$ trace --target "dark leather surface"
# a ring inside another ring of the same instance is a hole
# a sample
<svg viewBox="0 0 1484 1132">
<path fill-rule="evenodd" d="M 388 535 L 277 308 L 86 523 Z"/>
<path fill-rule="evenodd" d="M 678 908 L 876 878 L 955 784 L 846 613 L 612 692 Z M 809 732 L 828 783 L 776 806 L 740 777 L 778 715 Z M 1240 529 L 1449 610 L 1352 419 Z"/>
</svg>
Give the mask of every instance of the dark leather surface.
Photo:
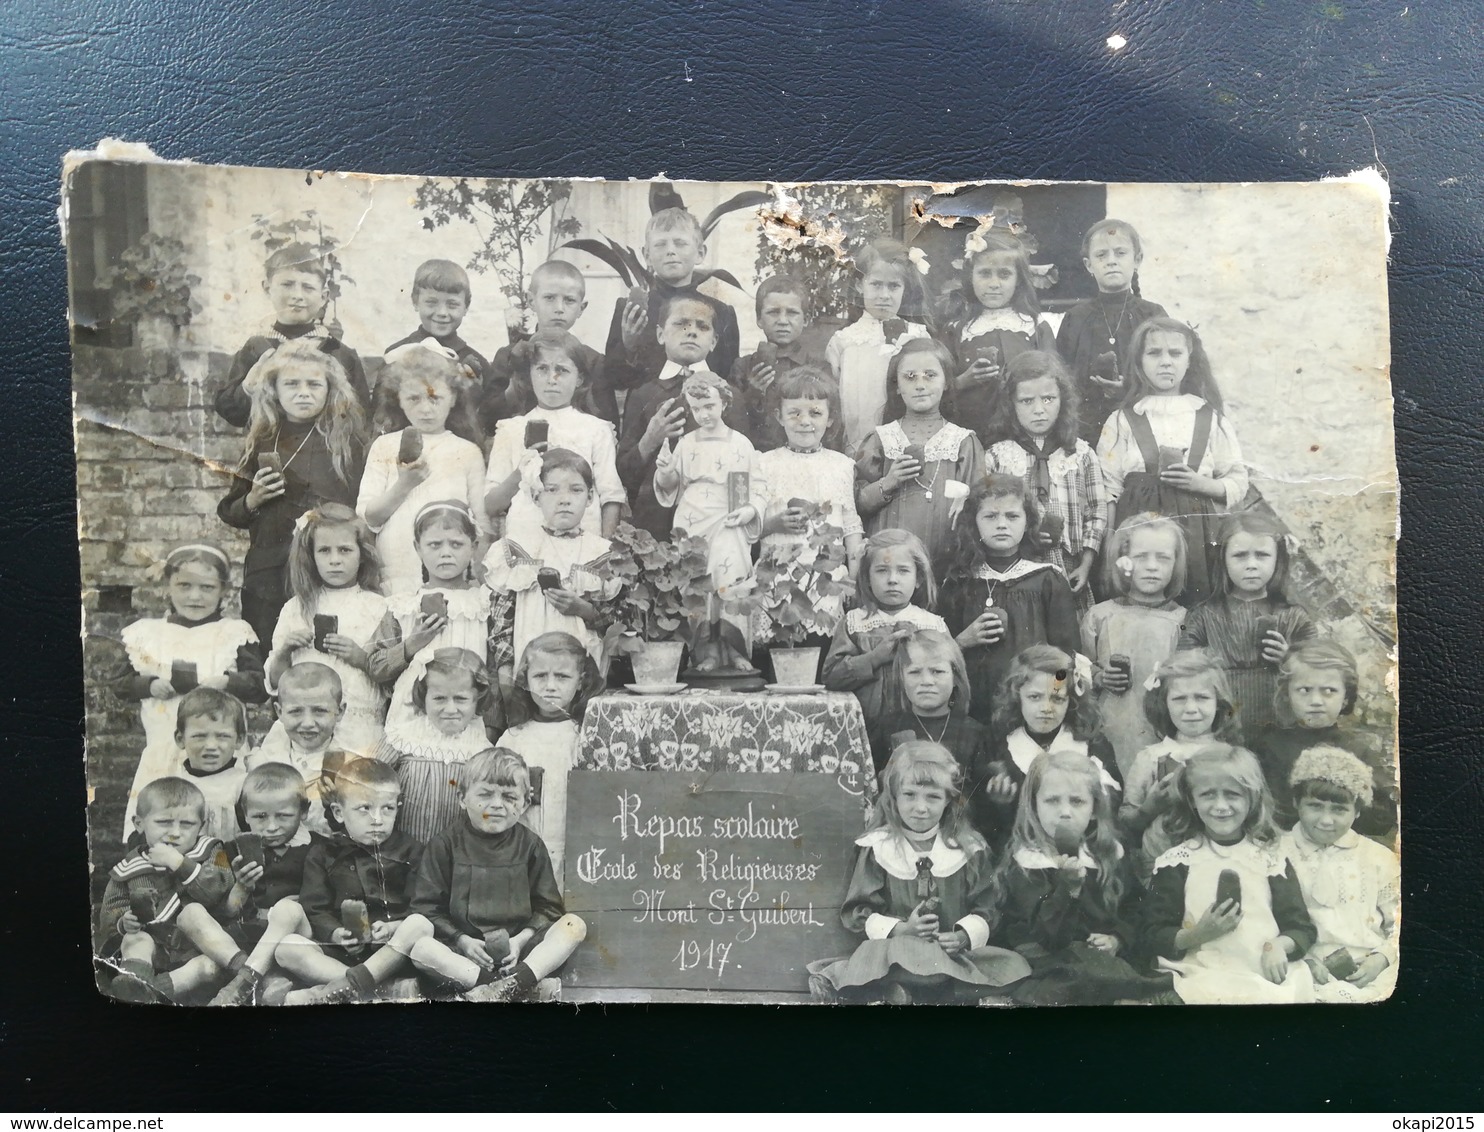
<svg viewBox="0 0 1484 1132">
<path fill-rule="evenodd" d="M 1119 1109 L 1146 1106 L 1454 1109 L 1479 1106 L 1481 781 L 1480 351 L 1481 194 L 1484 190 L 1478 5 L 1445 2 L 1061 3 L 570 3 L 544 6 L 447 0 L 372 5 L 33 2 L 6 6 L 0 45 L 4 411 L 0 413 L 0 566 L 9 639 L 0 651 L 9 703 L 0 749 L 4 817 L 3 974 L 8 1005 L 0 1034 L 0 1106 L 128 1109 L 506 1106 L 826 1106 Z M 1396 195 L 1392 282 L 1395 385 L 1407 539 L 1401 544 L 1406 962 L 1397 999 L 1380 1008 L 1032 1012 L 844 1011 L 676 1007 L 492 1011 L 456 1007 L 198 1014 L 111 1006 L 95 994 L 89 974 L 75 535 L 63 258 L 54 213 L 61 153 L 107 134 L 151 142 L 162 155 L 218 162 L 399 172 L 786 179 L 904 176 L 1226 180 L 1307 179 L 1384 161 Z M 1130 42 L 1115 56 L 1104 43 L 1116 31 Z"/>
</svg>

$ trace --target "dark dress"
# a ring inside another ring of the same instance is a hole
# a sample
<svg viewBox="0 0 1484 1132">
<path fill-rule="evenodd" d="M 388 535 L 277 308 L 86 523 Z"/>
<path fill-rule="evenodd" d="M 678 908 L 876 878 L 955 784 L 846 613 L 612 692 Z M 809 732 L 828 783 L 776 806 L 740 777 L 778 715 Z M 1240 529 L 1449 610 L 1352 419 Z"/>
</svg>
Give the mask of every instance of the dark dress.
<svg viewBox="0 0 1484 1132">
<path fill-rule="evenodd" d="M 259 465 L 259 454 L 254 452 L 232 482 L 232 486 L 218 507 L 218 515 L 227 525 L 250 532 L 251 543 L 244 559 L 241 597 L 242 615 L 262 642 L 271 642 L 280 611 L 288 598 L 288 557 L 295 525 L 301 514 L 330 501 L 355 509 L 365 455 L 365 443 L 357 441 L 353 446 L 351 464 L 346 479 L 337 474 L 323 433 L 312 423 L 283 425 L 273 446 L 284 462 L 285 493 L 254 511 L 247 509 L 246 498 Z"/>
<path fill-rule="evenodd" d="M 890 714 L 869 729 L 869 738 L 873 760 L 878 774 L 883 770 L 895 746 L 892 740 L 896 734 L 911 731 L 919 739 L 939 743 L 951 752 L 965 772 L 964 794 L 969 796 L 972 785 L 970 769 L 989 765 L 993 737 L 989 729 L 957 707 L 952 707 L 946 717 L 922 717 L 910 711 Z"/>
<path fill-rule="evenodd" d="M 1143 471 L 1128 473 L 1124 478 L 1122 491 L 1116 502 L 1112 529 L 1116 530 L 1124 521 L 1148 511 L 1176 520 L 1184 532 L 1188 552 L 1186 586 L 1176 600 L 1187 608 L 1211 597 L 1222 566 L 1219 545 L 1220 508 L 1211 497 L 1164 483 L 1160 477 L 1159 447 L 1145 413 L 1122 411 L 1145 465 Z M 1196 414 L 1194 431 L 1185 462 L 1192 468 L 1199 468 L 1207 452 L 1217 416 L 1213 407 L 1206 403 Z"/>
<path fill-rule="evenodd" d="M 1123 292 L 1118 294 L 1099 294 L 1072 307 L 1063 318 L 1056 339 L 1057 349 L 1071 371 L 1080 396 L 1079 435 L 1090 444 L 1096 445 L 1104 423 L 1123 395 L 1123 391 L 1105 391 L 1090 381 L 1090 376 L 1098 366 L 1099 355 L 1112 351 L 1118 369 L 1126 381 L 1127 354 L 1135 328 L 1146 319 L 1167 315 L 1165 309 L 1159 304 Z"/>
<path fill-rule="evenodd" d="M 1130 893 L 1138 892 L 1123 857 L 1116 865 L 1123 883 L 1118 906 L 1109 907 L 1102 893 L 1098 870 L 1087 868 L 1081 890 L 1075 894 L 1053 861 L 1032 850 L 1022 850 L 1002 867 L 998 923 L 992 937 L 996 943 L 1014 949 L 1028 961 L 1034 974 L 1016 985 L 1010 994 L 1018 1002 L 1039 1005 L 1086 1005 L 1111 1003 L 1121 999 L 1148 998 L 1171 988 L 1170 974 L 1149 974 L 1136 969 L 1129 961 L 1137 934 L 1126 916 Z M 1112 935 L 1121 942 L 1117 954 L 1106 953 L 1087 942 L 1091 934 Z"/>
<path fill-rule="evenodd" d="M 1003 383 L 1003 373 L 1011 360 L 1029 350 L 1056 352 L 1057 347 L 1055 334 L 1049 324 L 1036 319 L 1033 333 L 1004 329 L 995 329 L 966 340 L 963 336 L 967 327 L 979 317 L 978 311 L 966 317 L 949 322 L 941 339 L 953 354 L 958 372 L 962 373 L 979 355 L 983 347 L 992 347 L 997 351 L 1002 378 L 999 382 L 984 384 L 982 388 L 961 389 L 956 392 L 954 421 L 974 432 L 985 447 L 1004 437 L 990 436 L 990 404 Z"/>
<path fill-rule="evenodd" d="M 1227 596 L 1215 598 L 1190 610 L 1179 641 L 1179 649 L 1203 648 L 1213 654 L 1226 670 L 1245 736 L 1276 724 L 1274 698 L 1277 688 L 1277 666 L 1261 658 L 1258 617 L 1271 616 L 1278 618 L 1279 628 L 1291 646 L 1317 637 L 1317 631 L 1309 615 L 1280 596 L 1271 596 L 1255 601 L 1244 601 Z"/>
<path fill-rule="evenodd" d="M 1008 614 L 1009 625 L 998 643 L 964 649 L 972 694 L 971 714 L 986 725 L 992 722 L 993 708 L 1012 661 L 1024 649 L 1035 644 L 1050 644 L 1075 657 L 1081 643 L 1075 600 L 1066 578 L 1051 564 L 1019 559 L 1002 572 L 981 565 L 972 577 L 950 577 L 940 591 L 938 609 L 955 637 L 984 612 L 988 600 Z"/>
<path fill-rule="evenodd" d="M 971 822 L 997 853 L 1008 844 L 1020 792 L 1033 761 L 1043 752 L 1062 751 L 1084 755 L 1094 760 L 1106 775 L 1105 786 L 1121 793 L 1122 780 L 1112 746 L 1104 736 L 1095 733 L 1086 739 L 1078 739 L 1065 724 L 1050 733 L 1032 734 L 1018 722 L 1012 729 L 992 733 L 991 743 L 985 750 L 987 762 L 967 768 L 965 793 Z M 1017 791 L 1008 801 L 993 801 L 986 788 L 991 778 L 1007 775 Z M 1116 812 L 1120 799 L 1115 795 L 1113 805 Z"/>
</svg>

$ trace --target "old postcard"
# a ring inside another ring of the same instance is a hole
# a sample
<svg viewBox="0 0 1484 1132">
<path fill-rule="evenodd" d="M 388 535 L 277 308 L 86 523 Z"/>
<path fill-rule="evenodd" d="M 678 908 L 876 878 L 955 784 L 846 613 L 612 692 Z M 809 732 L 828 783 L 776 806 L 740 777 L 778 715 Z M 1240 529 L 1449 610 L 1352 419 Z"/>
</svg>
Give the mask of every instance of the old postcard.
<svg viewBox="0 0 1484 1132">
<path fill-rule="evenodd" d="M 1398 511 L 1388 354 L 1385 187 L 1376 178 L 1311 184 L 716 183 L 384 177 L 77 156 L 65 165 L 64 224 L 70 265 L 94 940 L 99 989 L 124 1002 L 237 1006 L 415 1000 L 1057 1004 L 1367 1002 L 1390 996 L 1400 968 L 1394 568 Z"/>
</svg>

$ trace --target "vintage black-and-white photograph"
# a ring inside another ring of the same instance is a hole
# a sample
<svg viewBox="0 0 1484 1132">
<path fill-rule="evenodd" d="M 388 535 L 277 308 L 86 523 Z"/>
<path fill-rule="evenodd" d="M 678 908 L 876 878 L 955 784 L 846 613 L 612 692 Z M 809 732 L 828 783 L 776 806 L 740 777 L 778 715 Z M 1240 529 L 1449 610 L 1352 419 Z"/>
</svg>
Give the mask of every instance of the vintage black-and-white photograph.
<svg viewBox="0 0 1484 1132">
<path fill-rule="evenodd" d="M 396 1001 L 702 1001 L 1001 1005 L 1374 1002 L 1392 994 L 1400 961 L 1394 563 L 1397 529 L 1386 289 L 1387 200 L 1376 179 L 1287 184 L 735 183 L 377 177 L 73 156 L 63 186 L 73 340 L 95 969 L 101 993 L 127 1002 L 227 1006 Z"/>
</svg>

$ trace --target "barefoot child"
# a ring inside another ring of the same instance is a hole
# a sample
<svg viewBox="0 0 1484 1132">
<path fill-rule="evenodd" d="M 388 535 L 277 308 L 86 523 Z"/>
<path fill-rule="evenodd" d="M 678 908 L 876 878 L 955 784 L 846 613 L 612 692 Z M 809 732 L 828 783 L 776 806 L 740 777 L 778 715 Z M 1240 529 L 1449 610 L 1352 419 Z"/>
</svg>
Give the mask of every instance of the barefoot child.
<svg viewBox="0 0 1484 1132">
<path fill-rule="evenodd" d="M 1295 872 L 1319 938 L 1305 959 L 1314 980 L 1318 999 L 1327 1002 L 1377 1002 L 1390 997 L 1397 977 L 1400 882 L 1399 861 L 1389 849 L 1357 834 L 1352 827 L 1359 812 L 1371 804 L 1371 768 L 1341 748 L 1320 745 L 1304 751 L 1295 762 L 1288 781 L 1298 812 L 1297 824 L 1278 843 Z"/>
<path fill-rule="evenodd" d="M 812 962 L 810 984 L 815 996 L 832 1002 L 837 995 L 899 1004 L 986 995 L 1031 973 L 1026 961 L 1013 952 L 987 946 L 993 914 L 993 869 L 989 850 L 967 821 L 962 792 L 962 771 L 946 748 L 933 743 L 913 740 L 898 747 L 886 767 L 871 829 L 859 838 L 855 867 L 840 915 L 845 928 L 866 938 L 849 958 Z"/>
<path fill-rule="evenodd" d="M 233 882 L 218 840 L 204 832 L 207 805 L 199 789 L 187 779 L 168 777 L 149 782 L 139 793 L 134 822 L 142 841 L 110 870 L 94 937 L 94 952 L 118 971 L 108 988 L 110 996 L 126 1002 L 174 1001 L 207 987 L 219 977 L 221 968 L 198 950 L 183 930 L 184 924 L 203 923 L 221 906 Z"/>
<path fill-rule="evenodd" d="M 459 772 L 460 821 L 430 842 L 418 867 L 412 909 L 433 924 L 434 935 L 418 942 L 411 952 L 413 964 L 456 993 L 482 988 L 471 1000 L 494 1002 L 515 1001 L 532 996 L 540 980 L 559 970 L 587 935 L 583 919 L 565 912 L 548 853 L 541 837 L 520 821 L 529 804 L 531 784 L 527 768 L 520 756 L 502 748 L 477 753 Z"/>
<path fill-rule="evenodd" d="M 1031 964 L 1033 975 L 1012 990 L 1015 1001 L 1040 1005 L 1104 1004 L 1127 998 L 1149 998 L 1170 988 L 1169 976 L 1143 976 L 1125 958 L 1135 937 L 1126 913 L 1130 883 L 1114 817 L 1114 803 L 1097 766 L 1087 757 L 1063 750 L 1039 754 L 1028 771 L 1007 851 L 997 870 L 998 913 L 992 936 L 997 943 L 1014 949 Z"/>
<path fill-rule="evenodd" d="M 1175 972 L 1174 990 L 1183 1002 L 1197 1004 L 1313 1002 L 1313 985 L 1308 968 L 1298 961 L 1309 951 L 1317 937 L 1294 871 L 1277 846 L 1277 832 L 1271 824 L 1271 800 L 1255 756 L 1241 747 L 1214 745 L 1194 755 L 1177 773 L 1178 804 L 1169 824 L 1171 836 L 1183 839 L 1157 859 L 1142 914 L 1145 949 L 1157 957 L 1159 968 Z"/>
<path fill-rule="evenodd" d="M 264 702 L 261 648 L 251 627 L 244 620 L 222 617 L 222 605 L 230 584 L 231 564 L 225 552 L 215 544 L 197 543 L 174 548 L 164 560 L 164 579 L 169 610 L 167 617 L 141 619 L 125 627 L 121 636 L 127 657 L 107 679 L 119 699 L 139 701 L 145 742 L 124 814 L 124 836 L 131 832 L 137 792 L 154 779 L 179 773 L 180 755 L 174 739 L 179 698 L 197 685 L 228 691 L 244 703 Z"/>
<path fill-rule="evenodd" d="M 395 827 L 401 796 L 394 769 L 375 760 L 356 758 L 348 761 L 336 776 L 333 813 L 346 832 L 312 847 L 305 861 L 301 903 L 312 937 L 296 931 L 285 936 L 274 952 L 274 962 L 310 988 L 288 992 L 282 1002 L 290 1005 L 345 1002 L 371 998 L 377 988 L 405 967 L 415 942 L 432 936 L 432 926 L 423 917 L 408 914 L 413 877 L 424 845 Z"/>
</svg>

